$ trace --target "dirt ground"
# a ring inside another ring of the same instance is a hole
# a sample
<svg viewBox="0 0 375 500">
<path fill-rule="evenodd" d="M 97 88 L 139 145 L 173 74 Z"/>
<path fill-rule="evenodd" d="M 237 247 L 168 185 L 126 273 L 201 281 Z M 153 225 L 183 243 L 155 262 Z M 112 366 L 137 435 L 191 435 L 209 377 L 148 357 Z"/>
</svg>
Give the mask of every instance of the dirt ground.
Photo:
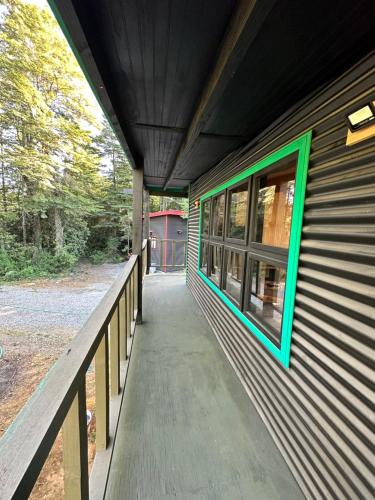
<svg viewBox="0 0 375 500">
<path fill-rule="evenodd" d="M 85 263 L 68 276 L 57 280 L 38 280 L 31 283 L 21 283 L 0 286 L 0 438 L 6 431 L 63 349 L 77 333 L 105 293 L 122 268 L 123 264 L 93 266 Z M 63 499 L 62 438 L 60 432 L 31 495 L 32 499 Z M 89 462 L 91 466 L 95 453 L 95 382 L 93 366 L 91 366 L 86 377 L 87 395 L 87 407 L 93 415 L 88 431 L 89 443 Z"/>
</svg>

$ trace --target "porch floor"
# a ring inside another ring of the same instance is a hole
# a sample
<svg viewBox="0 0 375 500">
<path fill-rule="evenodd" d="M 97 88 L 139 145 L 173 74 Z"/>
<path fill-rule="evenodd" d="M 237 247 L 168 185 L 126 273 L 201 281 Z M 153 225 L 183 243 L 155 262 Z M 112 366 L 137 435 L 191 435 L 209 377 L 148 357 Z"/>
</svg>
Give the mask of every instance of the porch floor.
<svg viewBox="0 0 375 500">
<path fill-rule="evenodd" d="M 106 493 L 106 499 L 179 500 L 299 499 L 303 496 L 282 457 L 225 356 L 210 327 L 186 285 L 184 276 L 146 276 L 144 289 L 143 324 L 137 328 Z"/>
</svg>

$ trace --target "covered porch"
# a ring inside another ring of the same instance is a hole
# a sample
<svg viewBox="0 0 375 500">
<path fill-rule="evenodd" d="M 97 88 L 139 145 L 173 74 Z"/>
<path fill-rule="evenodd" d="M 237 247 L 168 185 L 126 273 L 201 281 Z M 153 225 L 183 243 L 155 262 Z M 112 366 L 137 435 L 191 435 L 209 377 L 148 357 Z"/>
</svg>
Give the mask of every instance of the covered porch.
<svg viewBox="0 0 375 500">
<path fill-rule="evenodd" d="M 141 256 L 133 255 L 118 278 L 77 336 L 52 368 L 2 439 L 0 445 L 0 492 L 3 499 L 28 498 L 61 428 L 63 440 L 64 491 L 66 499 L 189 499 L 236 500 L 253 498 L 260 499 L 300 499 L 304 496 L 281 454 L 220 345 L 212 329 L 186 283 L 186 273 L 147 274 L 147 245 L 144 239 Z M 95 404 L 96 453 L 91 472 L 88 466 L 88 437 L 86 421 L 86 373 L 94 360 L 96 405 Z"/>
<path fill-rule="evenodd" d="M 189 499 L 236 500 L 252 498 L 269 500 L 279 498 L 296 499 L 304 498 L 290 471 L 217 341 L 208 323 L 185 283 L 185 275 L 150 275 L 145 279 L 143 305 L 143 323 L 137 327 L 114 447 L 105 497 L 109 499 Z"/>
<path fill-rule="evenodd" d="M 370 447 L 372 431 L 370 383 L 373 375 L 371 366 L 373 259 L 373 147 L 360 131 L 349 131 L 347 118 L 365 107 L 374 108 L 372 2 L 299 2 L 290 0 L 188 1 L 178 2 L 50 0 L 50 5 L 133 166 L 133 254 L 123 272 L 67 350 L 62 355 L 0 443 L 0 499 L 28 498 L 58 434 L 63 428 L 65 498 L 76 500 L 89 498 L 154 499 L 225 499 L 364 498 L 374 497 Z M 291 283 L 297 299 L 295 324 L 293 296 L 289 308 L 287 340 L 294 339 L 291 366 L 281 365 L 264 346 L 282 352 L 266 335 L 263 343 L 239 321 L 231 300 L 224 300 L 220 281 L 227 269 L 229 245 L 224 249 L 230 204 L 228 197 L 242 179 L 246 184 L 242 216 L 243 238 L 230 237 L 246 263 L 242 267 L 242 308 L 245 313 L 245 293 L 251 294 L 248 269 L 253 261 L 267 261 L 267 269 L 287 269 L 287 248 L 266 250 L 249 235 L 255 225 L 257 174 L 260 168 L 278 168 L 277 164 L 260 165 L 265 158 L 295 153 L 295 143 L 306 136 L 314 142 L 303 152 L 304 166 L 299 199 Z M 149 221 L 147 216 L 150 193 L 189 197 L 188 282 L 198 302 L 194 301 L 182 276 L 149 276 Z M 206 262 L 206 273 L 215 258 L 222 273 L 213 294 L 208 280 L 202 280 L 200 250 L 202 202 L 225 190 L 221 233 L 215 234 Z M 95 360 L 96 402 L 96 456 L 90 478 L 88 473 L 85 375 Z M 199 303 L 221 341 L 245 382 L 241 383 L 199 307 Z M 302 234 L 302 254 L 299 266 L 298 253 Z M 358 144 L 348 142 L 354 133 Z"/>
</svg>

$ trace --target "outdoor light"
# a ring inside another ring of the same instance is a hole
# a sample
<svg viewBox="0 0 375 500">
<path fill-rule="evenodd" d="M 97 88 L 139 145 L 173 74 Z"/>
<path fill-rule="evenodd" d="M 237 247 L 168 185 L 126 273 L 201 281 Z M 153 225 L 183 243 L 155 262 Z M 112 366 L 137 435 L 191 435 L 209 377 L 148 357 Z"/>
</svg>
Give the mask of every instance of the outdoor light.
<svg viewBox="0 0 375 500">
<path fill-rule="evenodd" d="M 198 208 L 199 206 L 199 200 L 196 200 L 194 203 L 195 208 Z"/>
<path fill-rule="evenodd" d="M 349 122 L 349 127 L 352 132 L 355 132 L 367 126 L 372 125 L 375 121 L 375 111 L 374 102 L 372 102 L 351 113 L 347 116 L 348 124 Z"/>
</svg>

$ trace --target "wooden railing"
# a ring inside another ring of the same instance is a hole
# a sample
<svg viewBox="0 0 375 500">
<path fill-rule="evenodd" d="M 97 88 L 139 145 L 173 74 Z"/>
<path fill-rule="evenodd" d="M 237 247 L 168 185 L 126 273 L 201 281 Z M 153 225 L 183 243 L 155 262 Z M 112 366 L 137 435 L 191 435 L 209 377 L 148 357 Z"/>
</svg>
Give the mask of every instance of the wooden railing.
<svg viewBox="0 0 375 500">
<path fill-rule="evenodd" d="M 128 363 L 138 312 L 138 302 L 142 287 L 142 281 L 147 269 L 147 240 L 143 241 L 141 256 L 133 255 L 125 266 L 121 275 L 111 287 L 75 338 L 53 366 L 24 408 L 0 441 L 0 500 L 27 498 L 34 486 L 61 427 L 63 440 L 64 484 L 65 498 L 74 500 L 103 497 L 121 402 L 121 391 L 125 384 Z M 96 455 L 92 471 L 89 486 L 88 459 L 88 443 L 86 405 L 86 373 L 93 360 L 95 365 L 96 416 Z"/>
</svg>

